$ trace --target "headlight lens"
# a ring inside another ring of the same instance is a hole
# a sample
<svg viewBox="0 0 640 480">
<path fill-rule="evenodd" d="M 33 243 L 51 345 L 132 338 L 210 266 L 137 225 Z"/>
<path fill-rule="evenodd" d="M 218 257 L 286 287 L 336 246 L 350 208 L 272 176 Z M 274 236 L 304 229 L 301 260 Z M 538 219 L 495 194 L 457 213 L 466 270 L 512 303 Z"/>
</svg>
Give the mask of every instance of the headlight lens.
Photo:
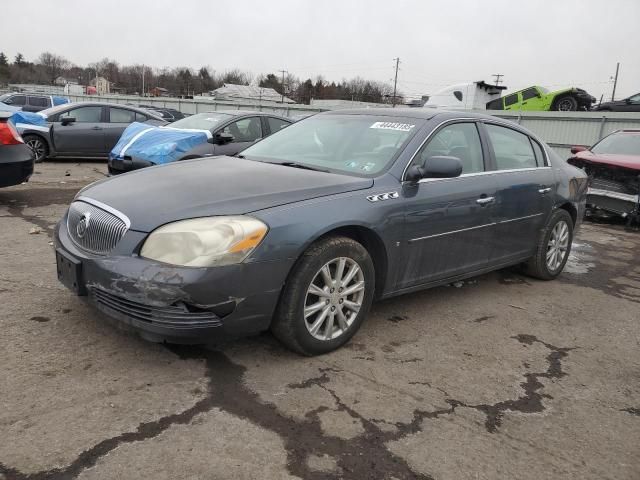
<svg viewBox="0 0 640 480">
<path fill-rule="evenodd" d="M 192 267 L 203 267 L 220 266 L 240 263 L 250 254 L 266 235 L 268 228 L 263 222 L 254 218 L 245 216 L 226 216 L 224 217 L 208 217 L 179 221 L 165 225 L 153 231 L 146 240 L 141 251 L 141 256 L 169 264 Z"/>
</svg>

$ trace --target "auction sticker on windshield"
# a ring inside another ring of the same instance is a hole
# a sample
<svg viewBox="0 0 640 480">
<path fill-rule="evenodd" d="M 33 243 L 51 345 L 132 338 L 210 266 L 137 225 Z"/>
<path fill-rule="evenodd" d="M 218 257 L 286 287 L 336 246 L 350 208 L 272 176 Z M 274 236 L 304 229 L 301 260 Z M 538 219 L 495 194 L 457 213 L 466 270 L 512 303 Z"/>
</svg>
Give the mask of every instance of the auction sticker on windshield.
<svg viewBox="0 0 640 480">
<path fill-rule="evenodd" d="M 375 122 L 369 127 L 376 129 L 382 129 L 402 131 L 409 131 L 416 126 L 412 124 L 399 123 L 389 122 Z"/>
</svg>

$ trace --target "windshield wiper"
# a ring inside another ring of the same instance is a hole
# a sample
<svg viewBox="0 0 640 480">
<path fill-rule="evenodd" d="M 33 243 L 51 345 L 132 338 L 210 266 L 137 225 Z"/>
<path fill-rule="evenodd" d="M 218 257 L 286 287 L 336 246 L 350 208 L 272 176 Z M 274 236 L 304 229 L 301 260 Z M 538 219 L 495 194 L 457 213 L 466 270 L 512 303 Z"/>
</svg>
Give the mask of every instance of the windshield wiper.
<svg viewBox="0 0 640 480">
<path fill-rule="evenodd" d="M 274 164 L 286 166 L 296 168 L 303 169 L 327 173 L 331 172 L 327 169 L 325 169 L 317 167 L 313 167 L 308 165 L 295 162 L 288 161 L 286 162 L 273 162 Z"/>
</svg>

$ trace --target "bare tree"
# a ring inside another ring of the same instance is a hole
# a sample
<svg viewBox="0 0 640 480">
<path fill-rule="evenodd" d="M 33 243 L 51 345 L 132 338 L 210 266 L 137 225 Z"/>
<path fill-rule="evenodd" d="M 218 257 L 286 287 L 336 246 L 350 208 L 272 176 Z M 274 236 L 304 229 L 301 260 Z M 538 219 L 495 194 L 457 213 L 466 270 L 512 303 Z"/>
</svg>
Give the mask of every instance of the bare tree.
<svg viewBox="0 0 640 480">
<path fill-rule="evenodd" d="M 37 64 L 41 65 L 44 69 L 48 79 L 52 85 L 54 84 L 57 77 L 60 76 L 63 71 L 71 66 L 70 62 L 64 57 L 48 52 L 44 52 L 38 57 Z"/>
</svg>

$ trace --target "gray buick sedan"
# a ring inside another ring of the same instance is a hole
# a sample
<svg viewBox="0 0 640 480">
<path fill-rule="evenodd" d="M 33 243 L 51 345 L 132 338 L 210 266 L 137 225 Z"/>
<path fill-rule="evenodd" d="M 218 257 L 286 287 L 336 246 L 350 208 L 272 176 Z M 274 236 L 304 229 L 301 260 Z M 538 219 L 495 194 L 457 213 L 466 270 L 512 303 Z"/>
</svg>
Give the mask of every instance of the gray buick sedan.
<svg viewBox="0 0 640 480">
<path fill-rule="evenodd" d="M 469 277 L 519 263 L 530 275 L 547 281 L 559 276 L 568 258 L 574 233 L 584 213 L 587 178 L 583 172 L 567 164 L 536 136 L 515 124 L 486 115 L 413 109 L 366 109 L 324 113 L 302 120 L 248 148 L 240 156 L 190 160 L 160 167 L 153 167 L 97 182 L 80 191 L 56 229 L 56 255 L 59 280 L 78 295 L 83 295 L 122 327 L 131 328 L 151 340 L 178 343 L 206 343 L 270 329 L 288 347 L 307 356 L 329 352 L 346 343 L 361 326 L 373 301 Z"/>
</svg>

